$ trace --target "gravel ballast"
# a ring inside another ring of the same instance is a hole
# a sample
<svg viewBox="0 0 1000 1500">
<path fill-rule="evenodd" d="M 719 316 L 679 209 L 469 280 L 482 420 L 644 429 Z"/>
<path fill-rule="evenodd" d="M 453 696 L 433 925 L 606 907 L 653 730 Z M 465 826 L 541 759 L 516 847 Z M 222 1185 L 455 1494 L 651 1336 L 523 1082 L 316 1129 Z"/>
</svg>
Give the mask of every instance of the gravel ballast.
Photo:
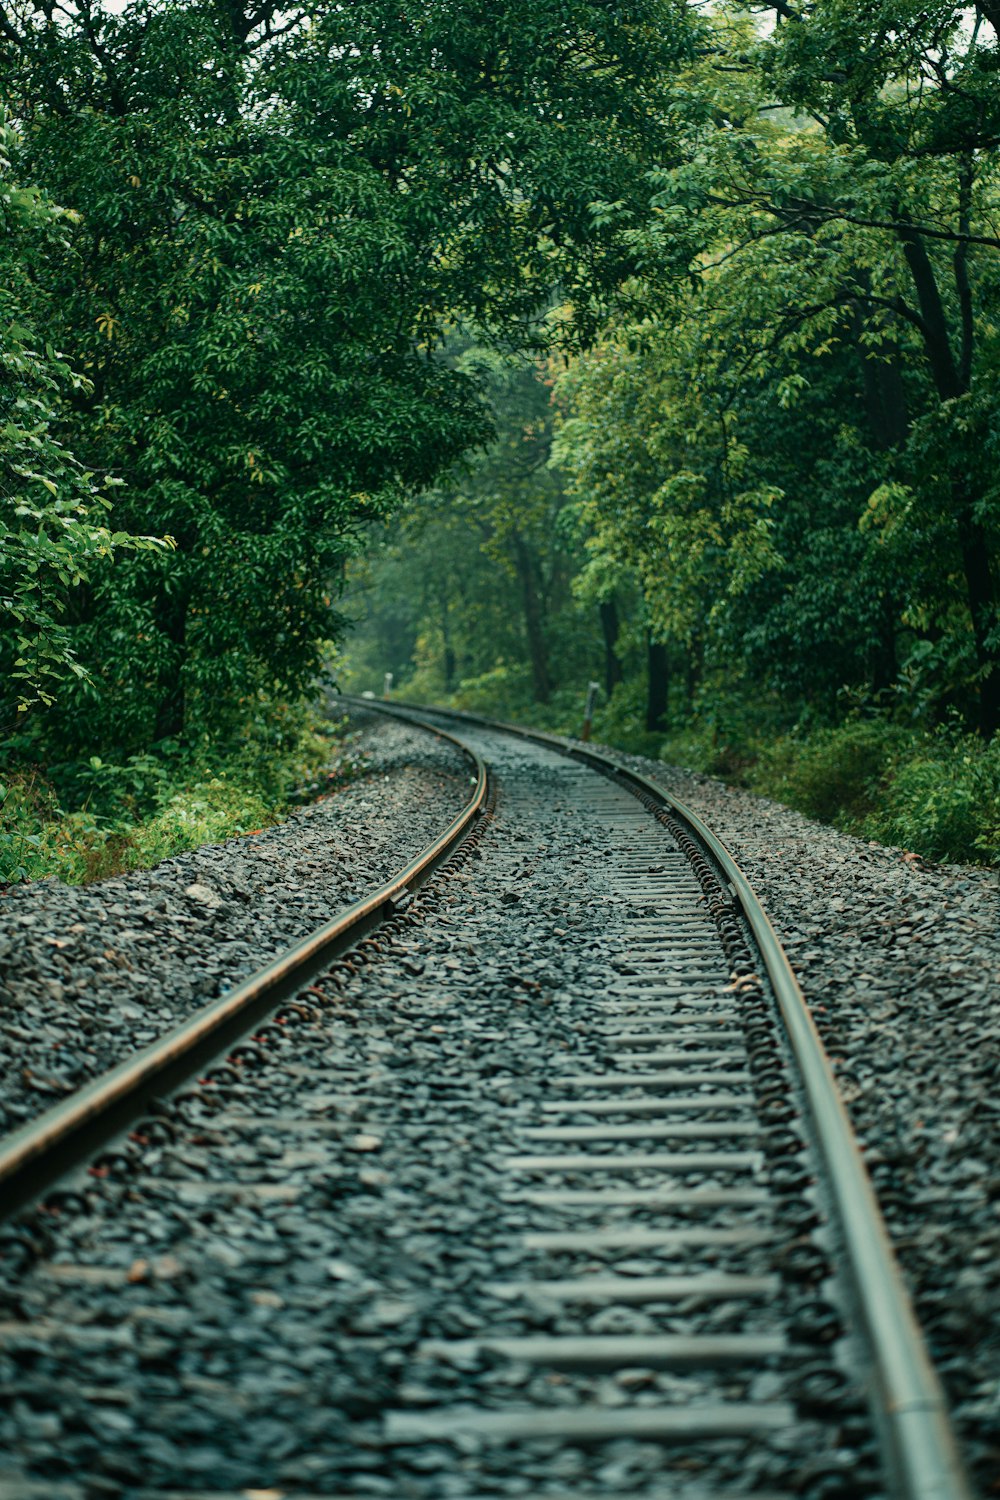
<svg viewBox="0 0 1000 1500">
<path fill-rule="evenodd" d="M 511 1392 L 554 1408 L 580 1398 L 611 1409 L 627 1400 L 686 1402 L 705 1394 L 704 1376 L 672 1373 L 557 1379 L 500 1363 L 413 1361 L 421 1340 L 474 1338 L 485 1327 L 525 1332 L 516 1314 L 481 1291 L 486 1280 L 523 1271 L 520 1258 L 496 1253 L 505 1233 L 531 1227 L 530 1211 L 515 1203 L 499 1211 L 500 1174 L 481 1175 L 482 1154 L 518 1144 L 511 1127 L 548 1094 L 553 1051 L 566 1071 L 578 1068 L 583 1024 L 610 949 L 599 896 L 602 834 L 561 802 L 556 781 L 525 772 L 511 749 L 503 771 L 521 782 L 521 822 L 490 864 L 475 856 L 384 959 L 340 976 L 335 1007 L 267 1045 L 261 1081 L 228 1072 L 187 1100 L 181 1140 L 168 1122 L 141 1140 L 129 1170 L 90 1182 L 85 1215 L 75 1202 L 8 1241 L 7 1332 L 0 1344 L 0 1384 L 15 1400 L 0 1434 L 36 1481 L 78 1496 L 280 1488 L 288 1494 L 444 1497 L 661 1495 L 694 1500 L 810 1482 L 795 1453 L 764 1445 L 751 1463 L 740 1441 L 682 1455 L 668 1480 L 660 1447 L 634 1440 L 592 1450 L 538 1443 L 517 1463 L 475 1441 L 387 1445 L 382 1413 L 396 1406 L 414 1414 L 446 1401 L 504 1404 Z M 711 779 L 625 756 L 710 823 L 746 870 L 792 958 L 827 1042 L 983 1495 L 995 1492 L 1000 1463 L 1000 1017 L 994 1016 L 1000 960 L 996 872 L 926 867 L 902 851 L 870 846 Z M 104 897 L 105 932 L 129 931 L 127 901 L 106 894 L 151 872 L 67 896 Z M 617 1308 L 594 1314 L 592 1332 L 643 1331 L 649 1309 Z M 173 923 L 161 972 L 189 976 L 188 925 Z M 239 940 L 261 964 L 259 901 L 252 890 Z M 780 1372 L 764 1370 L 752 1390 L 733 1380 L 730 1397 L 782 1397 Z M 613 1268 L 630 1275 L 669 1273 L 669 1257 L 637 1255 Z M 425 774 L 464 801 L 466 763 Z M 73 991 L 108 1006 L 107 976 L 131 972 L 109 962 L 99 982 Z M 430 754 L 425 735 L 385 724 L 375 734 L 389 748 L 402 733 Z M 363 782 L 291 821 L 297 825 L 367 788 Z M 217 908 L 192 925 L 209 955 Z M 441 797 L 428 791 L 428 835 L 441 830 Z M 558 1327 L 559 1307 L 539 1306 L 532 1327 Z M 49 971 L 41 962 L 22 993 L 24 1016 L 37 1014 L 29 984 Z M 208 884 L 213 870 L 196 865 L 176 882 Z M 322 1121 L 322 1144 L 302 1135 L 303 1116 Z M 38 931 L 46 965 L 51 938 L 69 930 L 54 924 Z M 371 838 L 368 814 L 356 805 L 358 841 Z M 118 1029 L 98 1032 L 116 1061 Z M 131 994 L 154 998 L 145 969 Z M 234 1167 L 243 1189 L 222 1190 Z M 817 1451 L 820 1465 L 853 1462 Z M 659 1326 L 677 1310 L 653 1308 Z M 117 946 L 88 940 L 87 954 Z M 403 862 L 394 852 L 380 878 Z M 725 1255 L 696 1269 L 726 1267 Z"/>
<path fill-rule="evenodd" d="M 984 1494 L 1000 1494 L 1000 887 L 996 868 L 930 865 L 910 853 L 850 837 L 783 806 L 711 778 L 611 750 L 614 757 L 649 776 L 700 815 L 727 846 L 752 883 L 793 964 L 831 1058 L 931 1350 L 969 1447 Z"/>
<path fill-rule="evenodd" d="M 733 1007 L 729 966 L 691 870 L 668 834 L 625 792 L 547 752 L 493 740 L 501 781 L 496 810 L 450 867 L 361 952 L 334 966 L 286 1017 L 136 1130 L 127 1145 L 3 1236 L 0 1388 L 20 1394 L 0 1423 L 0 1448 L 17 1458 L 11 1480 L 64 1486 L 69 1497 L 255 1493 L 396 1500 L 609 1500 L 724 1500 L 746 1493 L 834 1497 L 826 1481 L 849 1475 L 852 1495 L 873 1495 L 860 1426 L 793 1410 L 797 1360 L 785 1360 L 783 1331 L 799 1293 L 773 1276 L 770 1259 L 783 1214 L 737 1050 L 719 1038 L 709 1064 L 699 1026 Z M 602 1130 L 605 1074 L 655 1067 L 655 1049 L 630 1065 L 625 1038 L 665 984 L 670 1014 L 697 1006 L 694 1038 L 679 1037 L 667 1123 L 678 1092 L 709 1091 L 695 1108 L 696 1132 L 746 1112 L 751 1150 L 705 1154 L 679 1137 L 671 1168 L 631 1156 L 627 1141 L 580 1169 L 532 1165 L 531 1133 L 555 1108 Z M 767 1296 L 588 1295 L 566 1305 L 549 1279 L 586 1273 L 617 1280 L 734 1273 L 765 1279 Z M 489 1341 L 577 1338 L 647 1342 L 584 1370 L 506 1353 Z M 756 1352 L 721 1362 L 652 1355 L 648 1341 L 705 1338 L 749 1338 Z M 582 1440 L 557 1436 L 491 1440 L 480 1419 L 565 1423 L 583 1406 Z M 770 1410 L 767 1428 L 691 1435 L 704 1411 Z M 584 1231 L 585 1246 L 548 1253 L 523 1237 L 550 1230 Z M 669 1410 L 677 1424 L 671 1442 L 647 1441 L 642 1428 Z M 659 1231 L 700 1229 L 693 1248 Z"/>
<path fill-rule="evenodd" d="M 12 887 L 0 899 L 0 1132 L 9 1131 L 156 1037 L 247 976 L 400 869 L 438 835 L 469 798 L 471 762 L 450 745 L 424 731 L 358 711 L 347 757 L 362 764 L 364 774 L 270 829 L 168 858 L 152 870 L 132 872 L 85 887 L 66 886 L 53 879 Z"/>
</svg>

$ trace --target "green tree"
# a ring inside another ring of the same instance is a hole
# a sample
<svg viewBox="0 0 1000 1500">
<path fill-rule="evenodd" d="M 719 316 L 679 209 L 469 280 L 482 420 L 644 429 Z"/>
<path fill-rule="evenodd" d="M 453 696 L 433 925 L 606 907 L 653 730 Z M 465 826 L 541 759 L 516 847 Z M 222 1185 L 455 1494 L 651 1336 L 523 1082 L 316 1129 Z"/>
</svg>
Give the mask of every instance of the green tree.
<svg viewBox="0 0 1000 1500">
<path fill-rule="evenodd" d="M 532 349 L 554 336 L 544 317 L 557 289 L 572 299 L 573 321 L 559 332 L 568 343 L 589 336 L 635 258 L 629 223 L 645 210 L 644 168 L 664 150 L 663 81 L 669 62 L 690 44 L 683 9 L 651 0 L 623 12 L 592 0 L 516 5 L 362 3 L 291 11 L 210 0 L 131 0 L 121 8 L 70 0 L 57 19 L 43 3 L 7 13 L 0 35 L 0 62 L 25 129 L 26 169 L 81 216 L 46 292 L 37 293 L 42 327 L 92 382 L 78 393 L 71 440 L 87 466 L 125 478 L 120 507 L 124 522 L 175 536 L 175 554 L 132 559 L 75 592 L 73 642 L 105 689 L 100 699 L 70 700 L 52 733 L 130 744 L 237 723 L 248 695 L 302 690 L 319 670 L 345 563 L 375 522 L 486 438 L 488 418 L 475 382 L 437 354 L 445 330 L 459 317 L 512 346 Z"/>
<path fill-rule="evenodd" d="M 651 694 L 646 727 L 661 728 L 666 705 L 667 656 L 684 661 L 689 692 L 698 678 L 708 633 L 732 602 L 776 563 L 771 509 L 779 493 L 749 453 L 731 404 L 738 390 L 727 387 L 722 370 L 711 356 L 713 334 L 700 298 L 694 295 L 687 314 L 661 330 L 651 323 L 622 325 L 570 368 L 557 387 L 565 416 L 555 446 L 555 460 L 567 473 L 588 561 L 574 584 L 580 598 L 602 601 L 633 579 L 643 599 L 650 646 L 647 673 Z"/>
<path fill-rule="evenodd" d="M 647 316 L 626 318 L 561 383 L 567 419 L 557 445 L 578 500 L 591 558 L 579 587 L 601 589 L 610 568 L 633 570 L 643 591 L 656 633 L 717 664 L 831 714 L 841 685 L 881 692 L 891 684 L 926 713 L 957 703 L 989 734 L 997 725 L 1000 637 L 996 619 L 997 461 L 995 305 L 1000 284 L 991 212 L 996 203 L 997 41 L 987 24 L 964 30 L 956 7 L 893 16 L 833 0 L 782 10 L 774 30 L 762 34 L 739 6 L 718 12 L 702 56 L 678 85 L 689 104 L 682 160 L 656 175 L 653 223 L 643 232 L 646 274 L 633 295 Z"/>
<path fill-rule="evenodd" d="M 167 544 L 109 529 L 110 502 L 94 474 L 77 461 L 58 436 L 70 399 L 87 390 L 87 383 L 51 345 L 39 340 L 31 325 L 32 280 L 47 270 L 54 250 L 70 229 L 70 217 L 36 188 L 18 182 L 10 159 L 20 146 L 17 132 L 0 119 L 0 330 L 0 607 L 0 726 L 10 730 L 17 715 L 37 705 L 49 706 L 68 675 L 87 681 L 86 668 L 78 661 L 64 617 L 69 591 L 81 585 L 95 565 L 110 560 L 123 549 L 164 550 Z"/>
<path fill-rule="evenodd" d="M 756 328 L 756 341 L 746 352 L 746 378 L 767 378 L 785 350 L 821 360 L 833 346 L 851 347 L 862 369 L 873 449 L 897 458 L 873 505 L 872 523 L 933 533 L 938 557 L 936 597 L 911 597 L 904 606 L 910 624 L 918 628 L 931 617 L 957 627 L 954 588 L 958 586 L 965 622 L 952 654 L 953 670 L 961 674 L 964 653 L 977 692 L 979 727 L 987 735 L 1000 725 L 1000 627 L 997 613 L 996 368 L 995 308 L 1000 279 L 995 216 L 1000 128 L 996 11 L 984 5 L 973 26 L 959 4 L 887 9 L 841 0 L 789 4 L 770 9 L 777 24 L 760 35 L 735 6 L 717 25 L 714 48 L 700 66 L 701 118 L 694 114 L 684 163 L 661 174 L 656 199 L 665 258 L 685 251 L 704 273 L 743 289 L 729 304 L 736 337 Z M 794 377 L 800 384 L 813 378 L 805 360 Z"/>
</svg>

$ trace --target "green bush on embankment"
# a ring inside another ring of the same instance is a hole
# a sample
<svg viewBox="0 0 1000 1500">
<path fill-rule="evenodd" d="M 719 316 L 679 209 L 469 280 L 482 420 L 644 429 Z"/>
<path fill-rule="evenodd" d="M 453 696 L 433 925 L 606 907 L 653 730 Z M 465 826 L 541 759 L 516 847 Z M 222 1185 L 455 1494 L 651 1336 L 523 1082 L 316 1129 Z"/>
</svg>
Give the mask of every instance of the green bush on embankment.
<svg viewBox="0 0 1000 1500">
<path fill-rule="evenodd" d="M 850 717 L 838 726 L 766 736 L 749 734 L 734 740 L 691 729 L 662 739 L 659 758 L 720 776 L 853 834 L 910 850 L 929 860 L 980 863 L 1000 861 L 1000 737 L 986 743 L 977 737 L 945 729 L 914 731 L 884 718 Z"/>
<path fill-rule="evenodd" d="M 267 716 L 248 724 L 241 741 L 220 747 L 206 742 L 189 746 L 166 742 L 114 765 L 94 756 L 84 761 L 39 766 L 9 751 L 0 770 L 0 884 L 51 877 L 73 884 L 87 883 L 131 870 L 149 868 L 169 856 L 200 845 L 256 832 L 279 821 L 288 811 L 292 794 L 322 772 L 332 759 L 331 726 L 301 708 L 270 707 Z M 346 780 L 354 768 L 349 757 L 341 757 L 340 770 Z"/>
</svg>

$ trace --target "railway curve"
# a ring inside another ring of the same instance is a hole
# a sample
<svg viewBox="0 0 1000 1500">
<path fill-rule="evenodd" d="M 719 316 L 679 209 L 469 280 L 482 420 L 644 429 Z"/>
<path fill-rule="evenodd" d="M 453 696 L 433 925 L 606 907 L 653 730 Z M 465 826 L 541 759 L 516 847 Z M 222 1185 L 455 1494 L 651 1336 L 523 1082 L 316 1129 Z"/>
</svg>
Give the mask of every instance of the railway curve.
<svg viewBox="0 0 1000 1500">
<path fill-rule="evenodd" d="M 78 1180 L 14 1223 L 4 1242 L 13 1315 L 0 1328 L 4 1380 L 41 1424 L 70 1392 L 89 1390 L 61 1456 L 29 1437 L 7 1484 L 72 1484 L 61 1463 L 136 1495 L 166 1495 L 171 1462 L 182 1472 L 185 1423 L 201 1434 L 202 1490 L 409 1496 L 727 1496 L 741 1494 L 962 1500 L 968 1493 L 937 1385 L 900 1292 L 887 1248 L 791 975 L 750 892 L 705 828 L 591 751 L 465 722 L 461 739 L 496 768 L 497 808 L 487 810 L 485 772 L 477 771 L 474 834 L 417 895 L 412 872 L 366 908 L 386 920 L 351 950 L 313 965 L 309 994 L 286 972 L 284 1026 L 266 1025 L 156 1111 Z M 247 1317 L 265 1332 L 280 1374 L 269 1373 L 241 1333 Z M 853 1272 L 848 1288 L 834 1270 L 845 1258 Z M 861 1397 L 874 1396 L 874 1428 Z"/>
</svg>

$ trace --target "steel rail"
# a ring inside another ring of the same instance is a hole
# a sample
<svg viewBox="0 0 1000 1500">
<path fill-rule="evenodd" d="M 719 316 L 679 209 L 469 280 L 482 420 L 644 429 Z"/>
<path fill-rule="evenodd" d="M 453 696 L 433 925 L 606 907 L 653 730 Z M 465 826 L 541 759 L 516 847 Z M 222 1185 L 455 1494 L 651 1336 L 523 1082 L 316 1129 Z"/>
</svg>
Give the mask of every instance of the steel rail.
<svg viewBox="0 0 1000 1500">
<path fill-rule="evenodd" d="M 766 968 L 799 1072 L 799 1079 L 847 1254 L 850 1288 L 867 1337 L 875 1397 L 874 1408 L 894 1495 L 900 1500 L 974 1500 L 952 1428 L 945 1394 L 929 1355 L 824 1046 L 791 965 L 752 886 L 727 848 L 693 810 L 649 778 L 622 765 L 611 756 L 564 737 L 488 719 L 459 710 L 351 699 L 360 705 L 425 723 L 420 714 L 432 714 L 508 733 L 581 761 L 651 800 L 685 824 L 714 861 L 741 908 Z"/>
<path fill-rule="evenodd" d="M 435 726 L 422 726 L 454 745 L 471 761 L 475 772 L 472 796 L 446 829 L 396 876 L 356 902 L 234 988 L 47 1111 L 0 1140 L 0 1221 L 35 1200 L 63 1175 L 108 1144 L 139 1117 L 153 1099 L 170 1091 L 243 1038 L 283 1001 L 298 993 L 334 959 L 399 909 L 455 849 L 481 813 L 487 795 L 488 771 L 482 759 L 455 737 Z"/>
</svg>

